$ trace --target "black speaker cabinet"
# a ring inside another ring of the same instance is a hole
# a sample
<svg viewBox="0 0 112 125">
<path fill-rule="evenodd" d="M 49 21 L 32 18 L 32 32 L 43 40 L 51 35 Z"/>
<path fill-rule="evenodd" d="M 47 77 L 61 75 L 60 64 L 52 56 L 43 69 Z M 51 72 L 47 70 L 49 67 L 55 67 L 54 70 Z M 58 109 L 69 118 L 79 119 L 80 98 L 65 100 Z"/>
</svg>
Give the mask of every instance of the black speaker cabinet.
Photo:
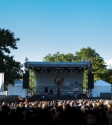
<svg viewBox="0 0 112 125">
<path fill-rule="evenodd" d="M 29 71 L 26 71 L 23 75 L 23 89 L 28 89 L 29 87 Z"/>
<path fill-rule="evenodd" d="M 52 95 L 53 94 L 53 90 L 51 88 L 50 90 L 50 94 Z"/>
<path fill-rule="evenodd" d="M 48 93 L 48 87 L 45 87 L 44 92 L 44 93 Z"/>
<path fill-rule="evenodd" d="M 93 89 L 94 87 L 94 75 L 91 73 L 89 73 L 88 76 L 88 89 Z"/>
</svg>

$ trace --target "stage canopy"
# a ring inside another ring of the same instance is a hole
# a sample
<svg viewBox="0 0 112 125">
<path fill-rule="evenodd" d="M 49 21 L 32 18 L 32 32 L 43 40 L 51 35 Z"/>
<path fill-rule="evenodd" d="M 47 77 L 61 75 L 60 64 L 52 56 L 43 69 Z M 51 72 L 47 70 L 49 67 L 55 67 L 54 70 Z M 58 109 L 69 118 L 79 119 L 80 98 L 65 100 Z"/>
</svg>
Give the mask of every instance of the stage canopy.
<svg viewBox="0 0 112 125">
<path fill-rule="evenodd" d="M 29 62 L 25 62 L 25 68 L 32 69 L 32 68 L 35 69 L 36 68 L 37 69 L 41 69 L 39 68 L 44 69 L 55 68 L 53 69 L 58 68 L 66 68 L 73 69 L 71 68 L 76 69 L 89 69 L 87 68 L 91 67 L 91 63 L 89 61 L 87 62 L 35 62 L 27 61 Z"/>
</svg>

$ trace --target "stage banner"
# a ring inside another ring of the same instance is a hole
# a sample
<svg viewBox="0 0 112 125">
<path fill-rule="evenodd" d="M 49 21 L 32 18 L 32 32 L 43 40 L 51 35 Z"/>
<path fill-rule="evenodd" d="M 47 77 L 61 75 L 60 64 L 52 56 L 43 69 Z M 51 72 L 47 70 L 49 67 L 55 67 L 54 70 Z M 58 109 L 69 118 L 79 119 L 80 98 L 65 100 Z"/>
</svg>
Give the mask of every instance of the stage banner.
<svg viewBox="0 0 112 125">
<path fill-rule="evenodd" d="M 4 73 L 0 73 L 0 91 L 4 91 Z"/>
</svg>

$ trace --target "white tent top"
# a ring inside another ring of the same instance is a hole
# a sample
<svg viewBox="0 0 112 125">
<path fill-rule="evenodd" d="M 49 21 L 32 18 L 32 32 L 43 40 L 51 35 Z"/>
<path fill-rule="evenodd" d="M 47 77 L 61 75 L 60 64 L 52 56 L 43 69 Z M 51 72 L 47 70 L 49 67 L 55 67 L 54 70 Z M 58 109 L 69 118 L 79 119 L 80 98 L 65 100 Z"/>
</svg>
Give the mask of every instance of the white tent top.
<svg viewBox="0 0 112 125">
<path fill-rule="evenodd" d="M 16 86 L 20 85 L 19 86 L 23 85 L 23 81 L 21 80 L 15 80 L 14 83 L 14 85 L 18 85 Z M 13 86 L 13 84 L 9 84 L 11 86 Z"/>
<path fill-rule="evenodd" d="M 95 82 L 94 85 L 95 86 L 107 86 L 111 87 L 111 84 L 106 82 L 102 80 L 99 80 Z"/>
<path fill-rule="evenodd" d="M 23 81 L 21 80 L 15 80 L 14 83 L 14 85 L 18 86 L 22 86 L 23 85 Z M 13 84 L 9 84 L 9 86 L 13 86 Z"/>
<path fill-rule="evenodd" d="M 15 80 L 14 83 L 16 85 L 22 85 L 23 83 L 23 81 L 21 80 Z"/>
</svg>

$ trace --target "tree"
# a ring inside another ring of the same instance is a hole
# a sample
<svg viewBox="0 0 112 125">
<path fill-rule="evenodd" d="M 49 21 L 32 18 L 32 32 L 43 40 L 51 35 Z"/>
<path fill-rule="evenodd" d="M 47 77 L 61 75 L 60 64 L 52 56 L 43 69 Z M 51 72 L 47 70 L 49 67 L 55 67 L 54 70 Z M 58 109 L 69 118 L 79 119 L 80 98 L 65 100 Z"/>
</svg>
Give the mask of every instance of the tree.
<svg viewBox="0 0 112 125">
<path fill-rule="evenodd" d="M 29 88 L 31 95 L 33 95 L 36 89 L 35 82 L 35 75 L 34 70 L 29 70 Z"/>
<path fill-rule="evenodd" d="M 100 56 L 95 50 L 90 47 L 86 47 L 88 48 L 83 48 L 78 52 L 79 51 L 75 52 L 75 54 L 70 53 L 66 54 L 60 54 L 58 51 L 57 53 L 52 55 L 50 54 L 46 55 L 43 59 L 43 61 L 48 62 L 57 62 L 61 61 L 66 62 L 78 62 L 87 61 L 91 61 L 92 63 L 92 72 L 94 75 L 94 81 L 96 81 L 100 79 L 105 80 L 107 80 L 106 75 L 107 73 L 108 75 L 108 69 L 107 71 L 106 65 L 102 57 L 100 57 Z M 84 73 L 84 88 L 87 88 L 88 80 L 88 70 L 85 70 Z"/>
<path fill-rule="evenodd" d="M 107 69 L 107 73 L 101 77 L 104 77 L 106 82 L 111 83 L 112 85 L 112 69 Z"/>
<path fill-rule="evenodd" d="M 22 68 L 22 66 L 20 62 L 15 61 L 13 56 L 10 56 L 11 52 L 11 49 L 18 49 L 16 44 L 17 42 L 18 40 L 19 42 L 19 38 L 15 38 L 15 37 L 14 33 L 8 30 L 2 29 L 0 29 L 0 72 L 3 72 L 4 74 L 4 81 L 5 87 L 9 84 L 13 83 L 15 79 L 19 79 L 22 78 L 22 74 L 23 72 L 21 68 Z"/>
<path fill-rule="evenodd" d="M 60 54 L 60 52 L 58 52 L 54 54 L 53 55 L 49 54 L 44 57 L 43 56 L 43 61 L 46 62 L 74 62 L 75 61 L 75 57 L 74 54 L 71 53 L 65 54 L 64 53 Z"/>
<path fill-rule="evenodd" d="M 108 72 L 106 67 L 106 63 L 105 63 L 103 58 L 93 49 L 90 47 L 86 47 L 88 48 L 82 48 L 78 53 L 78 50 L 75 54 L 76 58 L 76 61 L 91 61 L 92 63 L 92 72 L 94 75 L 94 81 L 96 81 L 100 79 L 105 80 L 106 80 L 106 77 L 105 76 Z M 84 87 L 87 88 L 88 81 L 87 77 L 87 73 L 89 72 L 85 71 L 84 74 Z"/>
</svg>

